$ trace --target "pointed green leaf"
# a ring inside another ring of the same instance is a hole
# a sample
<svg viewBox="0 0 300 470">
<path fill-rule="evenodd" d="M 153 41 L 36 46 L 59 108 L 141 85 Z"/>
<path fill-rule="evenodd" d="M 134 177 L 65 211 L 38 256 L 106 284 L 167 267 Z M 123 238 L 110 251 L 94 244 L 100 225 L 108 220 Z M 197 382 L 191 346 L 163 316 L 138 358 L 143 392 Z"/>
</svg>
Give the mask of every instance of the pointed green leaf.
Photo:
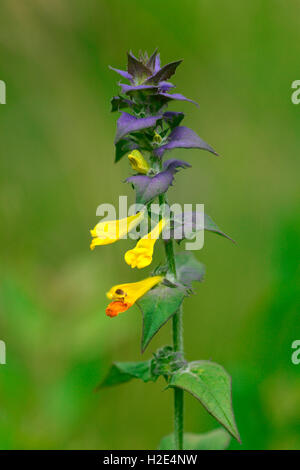
<svg viewBox="0 0 300 470">
<path fill-rule="evenodd" d="M 187 239 L 192 240 L 196 233 L 203 229 L 207 231 L 213 232 L 232 241 L 234 243 L 236 242 L 221 230 L 208 214 L 204 213 L 204 222 L 201 213 L 194 211 L 192 212 L 186 212 L 183 214 L 175 215 L 174 220 L 174 225 L 173 234 L 171 230 L 171 237 L 175 237 L 176 240 L 179 244 L 183 239 Z"/>
<path fill-rule="evenodd" d="M 141 82 L 147 77 L 151 75 L 151 70 L 139 60 L 135 57 L 134 58 L 133 54 L 130 52 L 127 53 L 128 61 L 127 70 L 134 78 Z"/>
<path fill-rule="evenodd" d="M 183 450 L 223 450 L 227 448 L 230 442 L 230 436 L 224 429 L 220 428 L 210 432 L 202 434 L 186 433 L 184 434 L 183 445 Z M 170 434 L 170 435 L 163 437 L 160 442 L 158 450 L 175 450 L 174 434 Z"/>
<path fill-rule="evenodd" d="M 123 383 L 130 381 L 132 379 L 137 378 L 147 382 L 151 380 L 156 380 L 156 378 L 152 376 L 151 369 L 151 361 L 135 362 L 117 362 L 112 365 L 107 375 L 103 381 L 98 387 L 98 389 L 100 388 L 117 385 Z"/>
<path fill-rule="evenodd" d="M 143 352 L 153 337 L 159 330 L 176 312 L 179 308 L 186 294 L 186 290 L 180 287 L 168 287 L 162 284 L 151 290 L 138 301 L 137 303 L 142 313 L 143 317 L 142 349 Z"/>
<path fill-rule="evenodd" d="M 205 230 L 213 232 L 230 240 L 234 243 L 236 243 L 232 238 L 223 232 L 211 218 L 209 215 L 205 214 L 204 215 L 204 221 L 205 227 L 204 225 Z"/>
<path fill-rule="evenodd" d="M 205 266 L 196 259 L 192 253 L 187 251 L 188 252 L 181 252 L 177 254 L 175 258 L 176 266 L 177 277 L 180 282 L 184 285 L 190 287 L 192 282 L 193 281 L 197 281 L 201 282 L 203 280 L 205 273 Z"/>
<path fill-rule="evenodd" d="M 188 392 L 198 399 L 210 414 L 221 424 L 227 429 L 232 436 L 240 442 L 239 434 L 236 425 L 232 408 L 231 389 L 231 378 L 224 368 L 218 364 L 208 361 L 195 361 L 189 363 L 187 367 L 176 372 L 172 377 L 168 387 L 175 387 L 180 388 Z"/>
<path fill-rule="evenodd" d="M 153 75 L 148 78 L 145 83 L 151 83 L 157 84 L 161 81 L 163 81 L 167 80 L 173 75 L 174 75 L 177 68 L 183 60 L 178 60 L 180 61 L 173 62 L 165 65 L 157 72 Z"/>
</svg>

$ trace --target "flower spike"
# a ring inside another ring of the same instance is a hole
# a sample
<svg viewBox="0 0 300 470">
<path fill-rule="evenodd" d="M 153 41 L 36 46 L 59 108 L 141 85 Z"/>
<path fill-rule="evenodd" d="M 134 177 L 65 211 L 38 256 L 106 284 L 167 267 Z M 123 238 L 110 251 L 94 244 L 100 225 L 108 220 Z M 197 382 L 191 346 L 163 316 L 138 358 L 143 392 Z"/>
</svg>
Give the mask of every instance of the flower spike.
<svg viewBox="0 0 300 470">
<path fill-rule="evenodd" d="M 167 111 L 168 104 L 175 101 L 197 103 L 174 90 L 175 86 L 169 81 L 182 61 L 178 60 L 161 66 L 158 50 L 150 54 L 140 51 L 136 57 L 131 51 L 127 53 L 127 70 L 109 67 L 128 83 L 119 82 L 120 92 L 111 100 L 112 112 L 120 112 L 115 139 L 115 163 L 126 155 L 133 174 L 125 180 L 135 190 L 135 207 L 142 207 L 136 215 L 119 220 L 101 221 L 91 232 L 93 238 L 91 247 L 113 243 L 126 235 L 133 228 L 150 217 L 155 221 L 149 232 L 140 227 L 139 238 L 134 248 L 127 251 L 124 256 L 126 263 L 132 268 L 143 269 L 151 264 L 155 245 L 158 238 L 163 238 L 166 263 L 160 264 L 154 269 L 152 276 L 137 282 L 115 285 L 106 294 L 110 302 L 105 311 L 107 316 L 115 317 L 137 303 L 143 318 L 141 349 L 142 353 L 162 326 L 172 319 L 173 346 L 163 347 L 148 361 L 114 363 L 101 385 L 104 387 L 126 382 L 134 378 L 155 382 L 159 376 L 164 376 L 168 389 L 174 388 L 174 433 L 162 439 L 158 449 L 201 449 L 205 440 L 211 448 L 225 449 L 229 442 L 229 433 L 240 442 L 239 434 L 236 426 L 231 404 L 231 379 L 223 367 L 210 361 L 199 361 L 187 362 L 184 357 L 182 319 L 184 298 L 193 293 L 193 282 L 204 280 L 205 266 L 197 260 L 191 252 L 174 253 L 174 241 L 189 240 L 202 241 L 195 237 L 198 232 L 205 230 L 227 237 L 210 218 L 200 210 L 180 212 L 169 205 L 167 191 L 173 185 L 176 173 L 181 169 L 190 168 L 190 163 L 174 158 L 163 160 L 165 153 L 177 149 L 201 149 L 217 155 L 215 151 L 191 129 L 182 125 L 185 114 L 179 111 Z M 184 392 L 188 392 L 200 401 L 203 406 L 226 430 L 218 429 L 208 435 L 196 435 L 183 432 L 183 414 Z M 196 243 L 193 247 L 186 245 L 186 249 L 202 249 L 202 244 Z M 152 204 L 158 197 L 158 208 Z"/>
</svg>

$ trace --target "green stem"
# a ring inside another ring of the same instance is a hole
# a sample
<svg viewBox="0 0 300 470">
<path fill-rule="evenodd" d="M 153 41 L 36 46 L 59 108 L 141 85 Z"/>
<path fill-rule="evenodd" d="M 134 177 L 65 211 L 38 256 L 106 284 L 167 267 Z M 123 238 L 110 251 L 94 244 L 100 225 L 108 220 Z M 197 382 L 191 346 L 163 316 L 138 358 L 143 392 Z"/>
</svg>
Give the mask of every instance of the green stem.
<svg viewBox="0 0 300 470">
<path fill-rule="evenodd" d="M 176 279 L 176 267 L 174 253 L 173 245 L 173 241 L 170 239 L 171 240 L 166 240 L 164 241 L 165 247 L 166 256 L 168 261 L 169 268 L 172 273 Z"/>
<path fill-rule="evenodd" d="M 183 450 L 183 428 L 184 406 L 184 401 L 183 390 L 178 388 L 174 388 L 174 430 L 175 450 Z M 173 347 L 174 351 L 183 353 L 184 348 L 183 345 L 182 311 L 182 306 L 174 315 L 172 324 L 173 342 Z M 170 271 L 171 271 L 176 279 L 176 266 L 174 252 L 173 242 L 171 239 L 164 241 L 166 255 Z M 166 203 L 164 195 L 159 198 L 160 204 Z"/>
<path fill-rule="evenodd" d="M 183 449 L 183 429 L 184 407 L 184 394 L 183 390 L 178 388 L 174 388 L 174 431 L 175 447 L 178 451 Z M 182 308 L 180 308 L 173 317 L 173 340 L 174 350 L 177 351 L 183 352 L 182 310 Z"/>
</svg>

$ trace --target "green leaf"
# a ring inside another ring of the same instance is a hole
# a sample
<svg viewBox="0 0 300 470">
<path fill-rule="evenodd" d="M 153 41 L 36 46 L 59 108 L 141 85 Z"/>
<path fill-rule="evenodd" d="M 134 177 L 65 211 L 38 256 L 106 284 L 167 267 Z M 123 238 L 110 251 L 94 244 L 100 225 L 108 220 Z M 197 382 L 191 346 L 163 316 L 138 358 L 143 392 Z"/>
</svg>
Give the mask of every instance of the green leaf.
<svg viewBox="0 0 300 470">
<path fill-rule="evenodd" d="M 186 212 L 182 214 L 175 215 L 173 221 L 174 225 L 173 232 L 171 229 L 171 236 L 179 243 L 184 239 L 192 240 L 198 231 L 203 230 L 203 229 L 217 234 L 230 240 L 234 243 L 236 242 L 221 230 L 208 214 L 204 213 L 204 220 L 203 222 L 201 214 L 194 211 L 192 212 Z"/>
<path fill-rule="evenodd" d="M 151 360 L 147 361 L 139 362 L 117 362 L 112 365 L 107 375 L 103 381 L 98 387 L 98 389 L 105 387 L 112 386 L 127 382 L 135 378 L 143 380 L 145 382 L 152 380 L 156 380 L 156 376 L 152 376 L 151 369 Z"/>
<path fill-rule="evenodd" d="M 220 428 L 210 432 L 202 434 L 186 433 L 184 434 L 183 443 L 183 450 L 223 450 L 227 448 L 230 442 L 230 436 L 224 429 Z M 163 437 L 160 442 L 158 450 L 175 450 L 174 434 L 170 434 L 170 435 Z"/>
<path fill-rule="evenodd" d="M 232 408 L 231 391 L 231 379 L 229 375 L 222 366 L 210 361 L 195 361 L 189 363 L 187 367 L 176 372 L 172 377 L 168 387 L 176 387 L 184 390 L 188 392 L 198 399 L 210 414 L 222 425 L 227 429 L 232 436 L 240 442 L 239 434 L 236 425 Z"/>
<path fill-rule="evenodd" d="M 127 99 L 122 97 L 123 96 L 117 95 L 119 96 L 114 96 L 111 100 L 111 112 L 113 112 L 120 111 L 120 110 L 128 108 L 131 103 L 133 104 L 134 103 Z"/>
<path fill-rule="evenodd" d="M 179 281 L 184 285 L 190 287 L 192 282 L 192 281 L 196 281 L 200 282 L 204 279 L 205 271 L 205 266 L 196 259 L 192 253 L 187 251 L 188 252 L 182 252 L 178 253 L 175 257 L 177 277 Z"/>
<path fill-rule="evenodd" d="M 127 69 L 130 74 L 141 83 L 147 78 L 145 77 L 151 76 L 152 72 L 150 69 L 139 60 L 134 57 L 131 53 L 127 53 L 128 61 Z"/>
<path fill-rule="evenodd" d="M 179 287 L 168 287 L 162 284 L 151 290 L 140 299 L 137 303 L 142 313 L 143 317 L 142 349 L 143 353 L 153 337 L 159 330 L 176 312 L 179 308 L 186 294 L 186 289 Z"/>
<path fill-rule="evenodd" d="M 203 281 L 205 273 L 205 265 L 199 262 L 196 258 L 190 251 L 184 251 L 175 255 L 176 270 L 177 276 L 177 281 L 182 285 L 190 289 L 193 281 L 197 281 L 199 282 Z M 164 281 L 164 285 L 168 283 L 170 287 L 178 285 L 174 279 L 174 275 L 170 272 L 168 264 L 166 264 L 157 267 L 153 272 L 152 275 L 162 275 L 166 276 Z"/>
<path fill-rule="evenodd" d="M 219 228 L 216 223 L 212 220 L 210 216 L 206 214 L 204 214 L 204 228 L 205 230 L 213 232 L 230 240 L 234 243 L 236 243 L 231 237 L 226 234 L 221 230 Z"/>
<path fill-rule="evenodd" d="M 128 152 L 134 149 L 138 148 L 138 145 L 129 138 L 125 138 L 120 140 L 115 145 L 115 163 L 116 163 Z"/>
</svg>

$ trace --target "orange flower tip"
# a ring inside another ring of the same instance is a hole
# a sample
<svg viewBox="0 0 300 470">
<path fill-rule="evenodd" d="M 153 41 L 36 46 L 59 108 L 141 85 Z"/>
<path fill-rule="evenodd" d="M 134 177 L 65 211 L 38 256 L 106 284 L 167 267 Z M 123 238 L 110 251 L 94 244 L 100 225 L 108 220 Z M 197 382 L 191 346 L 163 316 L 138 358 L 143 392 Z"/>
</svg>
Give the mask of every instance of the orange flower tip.
<svg viewBox="0 0 300 470">
<path fill-rule="evenodd" d="M 112 318 L 117 316 L 121 313 L 129 309 L 131 306 L 130 304 L 120 301 L 113 301 L 107 306 L 106 311 L 106 315 Z"/>
</svg>

